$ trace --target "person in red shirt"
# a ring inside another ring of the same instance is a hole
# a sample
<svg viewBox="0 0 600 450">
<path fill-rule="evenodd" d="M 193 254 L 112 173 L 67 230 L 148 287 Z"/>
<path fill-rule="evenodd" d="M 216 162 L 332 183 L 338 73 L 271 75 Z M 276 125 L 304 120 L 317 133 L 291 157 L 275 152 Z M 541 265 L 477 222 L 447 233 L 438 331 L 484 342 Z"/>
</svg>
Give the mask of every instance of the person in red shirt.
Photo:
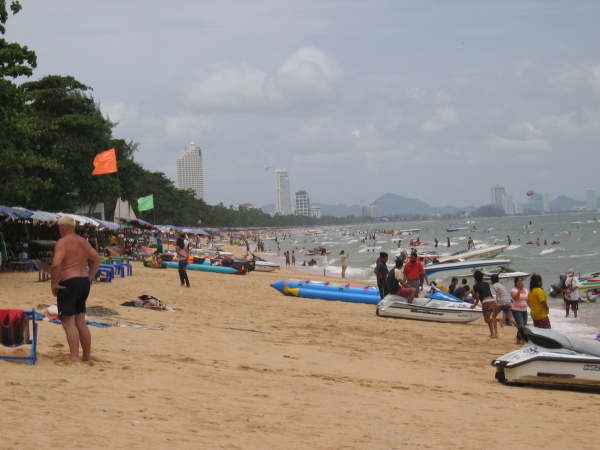
<svg viewBox="0 0 600 450">
<path fill-rule="evenodd" d="M 424 267 L 420 261 L 418 261 L 416 251 L 411 253 L 409 261 L 405 264 L 403 272 L 404 277 L 404 282 L 414 289 L 418 292 L 421 284 L 420 279 L 420 275 L 422 274 L 427 284 L 430 284 Z"/>
</svg>

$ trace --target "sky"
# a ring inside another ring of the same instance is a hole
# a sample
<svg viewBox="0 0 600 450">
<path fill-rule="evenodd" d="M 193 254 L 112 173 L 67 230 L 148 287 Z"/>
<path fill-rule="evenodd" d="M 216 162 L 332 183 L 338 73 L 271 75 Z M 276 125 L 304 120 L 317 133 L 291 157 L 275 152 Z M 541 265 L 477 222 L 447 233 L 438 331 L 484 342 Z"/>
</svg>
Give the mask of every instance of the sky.
<svg viewBox="0 0 600 450">
<path fill-rule="evenodd" d="M 275 202 L 275 168 L 289 170 L 291 192 L 306 190 L 314 204 L 368 204 L 387 192 L 421 200 L 432 206 L 479 206 L 491 203 L 491 186 L 501 184 L 516 200 L 525 202 L 528 189 L 548 194 L 551 200 L 562 194 L 584 202 L 588 187 L 600 192 L 598 169 L 600 142 L 600 2 L 579 0 L 450 1 L 406 0 L 21 0 L 22 11 L 7 22 L 6 40 L 28 46 L 39 58 L 32 80 L 49 74 L 71 76 L 93 88 L 91 95 L 111 121 L 117 122 L 113 136 L 140 144 L 134 159 L 148 170 L 163 172 L 176 183 L 176 159 L 192 140 L 203 150 L 206 203 L 230 206 L 248 202 L 258 207 Z"/>
</svg>

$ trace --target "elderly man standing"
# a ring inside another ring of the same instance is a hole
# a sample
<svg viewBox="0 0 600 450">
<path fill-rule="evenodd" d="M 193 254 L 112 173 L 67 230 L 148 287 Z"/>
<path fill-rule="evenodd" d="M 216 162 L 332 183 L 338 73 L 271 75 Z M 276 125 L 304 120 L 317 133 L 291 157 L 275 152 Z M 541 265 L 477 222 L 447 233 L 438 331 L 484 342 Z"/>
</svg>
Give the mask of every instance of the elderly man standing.
<svg viewBox="0 0 600 450">
<path fill-rule="evenodd" d="M 91 358 L 91 334 L 85 321 L 86 303 L 90 290 L 90 284 L 94 279 L 100 264 L 100 256 L 85 239 L 75 234 L 76 220 L 71 216 L 62 216 L 58 222 L 60 237 L 56 244 L 51 269 L 51 284 L 52 294 L 57 297 L 58 313 L 65 331 L 70 351 L 70 363 L 79 361 L 79 343 L 83 349 L 82 360 L 88 362 Z M 89 274 L 87 269 L 89 261 Z"/>
</svg>

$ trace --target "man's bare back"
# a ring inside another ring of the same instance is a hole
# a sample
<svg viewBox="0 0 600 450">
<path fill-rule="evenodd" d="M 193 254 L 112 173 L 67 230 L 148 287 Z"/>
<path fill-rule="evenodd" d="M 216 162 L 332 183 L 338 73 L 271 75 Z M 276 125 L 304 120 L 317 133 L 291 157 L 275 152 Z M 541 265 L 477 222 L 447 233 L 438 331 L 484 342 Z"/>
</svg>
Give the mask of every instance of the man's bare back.
<svg viewBox="0 0 600 450">
<path fill-rule="evenodd" d="M 61 233 L 62 237 L 56 243 L 52 265 L 52 291 L 55 296 L 58 289 L 60 289 L 59 282 L 73 278 L 82 277 L 88 277 L 93 280 L 100 264 L 100 256 L 86 240 L 74 233 L 74 229 L 65 227 Z M 90 273 L 88 274 L 87 270 L 88 260 L 90 265 Z"/>
</svg>

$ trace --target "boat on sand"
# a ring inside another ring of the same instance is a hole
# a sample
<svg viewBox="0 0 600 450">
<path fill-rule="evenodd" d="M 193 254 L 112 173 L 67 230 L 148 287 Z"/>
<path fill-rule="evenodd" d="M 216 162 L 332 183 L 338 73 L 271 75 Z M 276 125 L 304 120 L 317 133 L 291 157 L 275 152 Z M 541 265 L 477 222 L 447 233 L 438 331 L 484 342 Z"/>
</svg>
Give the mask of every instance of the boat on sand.
<svg viewBox="0 0 600 450">
<path fill-rule="evenodd" d="M 437 290 L 434 292 L 430 292 L 424 297 L 418 297 L 414 298 L 412 303 L 408 303 L 408 299 L 397 295 L 388 295 L 378 303 L 376 313 L 378 316 L 441 322 L 468 323 L 476 320 L 483 316 L 481 307 L 472 308 L 471 304 L 463 301 L 441 290 Z"/>
</svg>

